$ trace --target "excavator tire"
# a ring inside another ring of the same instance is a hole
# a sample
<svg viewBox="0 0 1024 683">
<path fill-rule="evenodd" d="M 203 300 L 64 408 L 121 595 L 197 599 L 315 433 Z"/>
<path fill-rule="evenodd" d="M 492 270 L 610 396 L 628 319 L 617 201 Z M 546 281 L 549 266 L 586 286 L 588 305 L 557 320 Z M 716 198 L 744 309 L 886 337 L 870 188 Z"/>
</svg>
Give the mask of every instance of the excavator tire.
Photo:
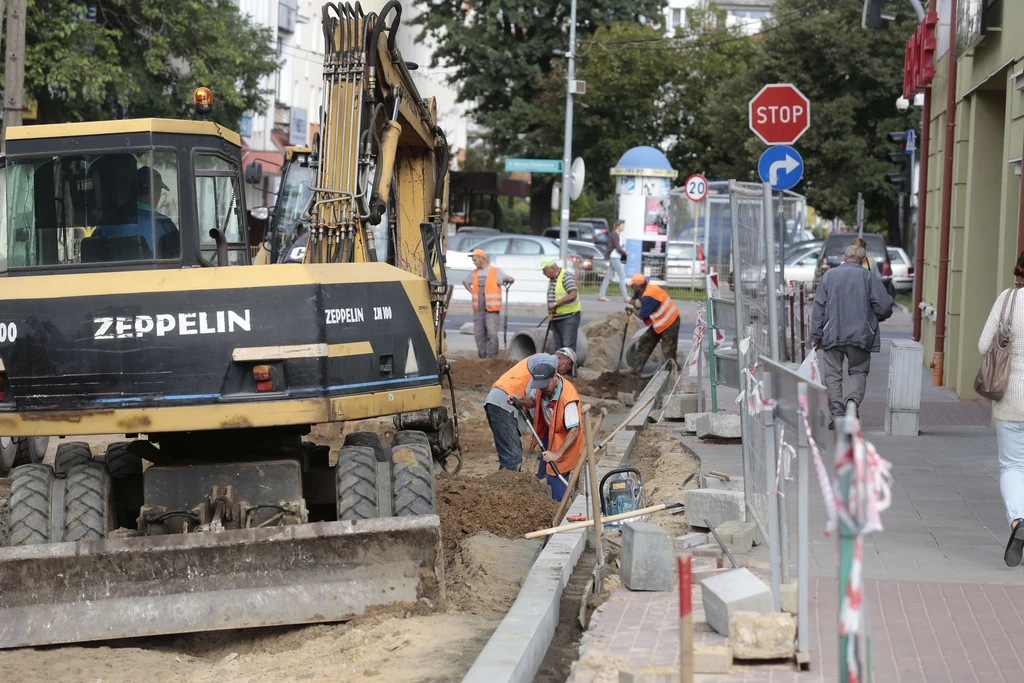
<svg viewBox="0 0 1024 683">
<path fill-rule="evenodd" d="M 405 437 L 396 441 L 392 448 L 392 475 L 393 515 L 398 516 L 409 516 L 434 514 L 436 510 L 436 498 L 432 463 L 433 459 L 429 445 Z M 395 432 L 397 437 L 403 432 Z"/>
<path fill-rule="evenodd" d="M 93 461 L 93 456 L 89 444 L 85 442 L 77 442 L 73 441 L 61 443 L 57 446 L 54 464 L 54 470 L 59 475 L 67 475 L 72 468 L 80 464 Z"/>
<path fill-rule="evenodd" d="M 9 533 L 9 545 L 14 546 L 23 546 L 49 543 L 51 532 L 51 505 L 54 476 L 53 470 L 47 465 L 37 464 L 28 464 L 14 469 L 11 483 Z"/>
<path fill-rule="evenodd" d="M 47 435 L 42 437 L 22 437 L 18 438 L 17 448 L 14 465 L 16 466 L 26 464 L 37 464 L 43 461 L 48 446 L 49 438 Z"/>
<path fill-rule="evenodd" d="M 0 477 L 6 477 L 14 466 L 17 449 L 17 439 L 14 437 L 0 437 Z"/>
<path fill-rule="evenodd" d="M 400 430 L 395 432 L 392 438 L 392 442 L 393 446 L 397 446 L 404 445 L 408 443 L 420 443 L 430 448 L 430 443 L 428 437 L 424 432 L 416 430 Z"/>
<path fill-rule="evenodd" d="M 130 442 L 116 442 L 108 445 L 103 459 L 112 478 L 116 479 L 120 477 L 135 475 L 141 475 L 143 471 L 142 459 L 129 451 Z"/>
<path fill-rule="evenodd" d="M 374 452 L 377 462 L 388 462 L 388 456 L 379 436 L 375 433 L 371 432 L 356 432 L 346 435 L 344 441 L 344 447 L 357 446 L 371 448 Z"/>
<path fill-rule="evenodd" d="M 104 464 L 96 461 L 76 465 L 69 472 L 66 483 L 64 540 L 71 542 L 86 540 L 104 540 L 115 527 L 115 512 L 113 504 L 113 487 L 111 478 Z"/>
<path fill-rule="evenodd" d="M 372 448 L 361 446 L 345 446 L 340 449 L 336 466 L 337 516 L 339 520 L 350 521 L 377 518 L 379 514 L 377 480 L 377 464 L 376 457 Z"/>
</svg>

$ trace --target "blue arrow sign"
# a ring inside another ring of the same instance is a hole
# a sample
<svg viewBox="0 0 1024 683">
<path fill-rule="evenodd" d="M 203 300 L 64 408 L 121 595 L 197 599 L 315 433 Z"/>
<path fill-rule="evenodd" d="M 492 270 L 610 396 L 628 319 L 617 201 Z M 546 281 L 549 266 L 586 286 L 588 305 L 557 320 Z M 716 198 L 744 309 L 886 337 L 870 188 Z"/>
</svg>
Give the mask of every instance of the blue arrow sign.
<svg viewBox="0 0 1024 683">
<path fill-rule="evenodd" d="M 802 158 L 796 150 L 787 146 L 774 146 L 767 149 L 761 156 L 758 166 L 759 174 L 762 182 L 770 183 L 773 189 L 778 191 L 789 190 L 798 184 L 802 177 L 804 166 Z"/>
</svg>

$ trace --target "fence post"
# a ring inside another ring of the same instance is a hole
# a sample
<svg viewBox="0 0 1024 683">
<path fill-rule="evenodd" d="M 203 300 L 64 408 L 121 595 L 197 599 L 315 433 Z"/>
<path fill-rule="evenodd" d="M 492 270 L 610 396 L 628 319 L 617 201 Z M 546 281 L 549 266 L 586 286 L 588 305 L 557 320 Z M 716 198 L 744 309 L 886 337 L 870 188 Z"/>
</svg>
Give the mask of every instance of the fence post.
<svg viewBox="0 0 1024 683">
<path fill-rule="evenodd" d="M 707 337 L 709 353 L 708 354 L 711 401 L 711 413 L 718 413 L 717 389 L 718 385 L 715 352 L 715 336 L 714 311 L 713 305 L 711 297 L 707 297 L 706 312 L 707 327 L 705 335 Z M 702 386 L 698 388 L 702 391 Z"/>
<path fill-rule="evenodd" d="M 772 208 L 772 186 L 768 183 L 763 183 L 763 226 L 766 250 L 766 288 L 769 325 L 769 345 L 772 361 L 780 362 L 780 353 L 779 316 L 777 296 L 777 287 L 775 267 L 775 235 L 774 227 L 775 223 Z"/>
<path fill-rule="evenodd" d="M 780 559 L 778 505 L 777 501 L 768 501 L 768 513 L 769 539 L 767 539 L 771 572 L 771 586 L 775 612 L 781 611 L 780 596 Z M 774 481 L 776 469 L 773 465 L 777 456 L 776 426 L 774 416 L 774 408 L 775 402 L 773 398 L 766 402 L 763 409 L 766 471 L 766 495 L 771 497 L 774 489 Z M 771 395 L 771 386 L 766 386 L 766 395 Z M 770 383 L 770 377 L 765 376 L 766 383 Z"/>
<path fill-rule="evenodd" d="M 739 203 L 733 181 L 729 182 L 729 191 L 731 234 L 732 287 L 734 296 L 736 325 L 735 342 L 739 383 L 741 387 L 745 386 L 743 371 L 746 367 L 745 358 L 741 343 L 747 330 L 744 312 L 742 288 L 742 261 L 739 222 Z M 744 478 L 744 505 L 749 508 L 753 484 L 749 475 L 752 470 L 750 437 L 752 429 L 748 412 L 741 403 L 740 407 L 741 439 L 741 449 Z"/>
<path fill-rule="evenodd" d="M 840 680 L 845 681 L 850 680 L 849 661 L 847 656 L 850 636 L 844 634 L 842 619 L 843 602 L 849 586 L 857 542 L 858 532 L 840 519 L 838 523 L 839 565 L 839 604 L 838 615 Z M 855 437 L 856 407 L 853 401 L 848 401 L 845 415 L 837 444 L 837 455 L 841 449 L 853 446 L 852 441 Z M 854 647 L 853 652 L 856 662 L 857 670 L 866 674 L 860 680 L 870 683 L 871 644 L 864 625 L 860 628 L 864 636 L 865 648 Z M 851 481 L 853 477 L 853 468 L 848 468 L 842 473 L 837 472 L 837 495 L 845 509 L 851 509 Z M 862 614 L 866 614 L 868 607 L 864 605 Z"/>
<path fill-rule="evenodd" d="M 798 627 L 798 653 L 807 653 L 809 649 L 808 617 L 809 601 L 809 483 L 808 479 L 809 473 L 810 446 L 806 431 L 801 426 L 797 431 L 798 447 L 797 451 L 798 467 L 798 556 L 797 573 L 798 607 L 797 621 Z M 807 383 L 801 382 L 798 386 L 799 406 L 807 406 L 810 411 Z M 811 415 L 806 415 L 808 424 L 811 424 Z"/>
</svg>

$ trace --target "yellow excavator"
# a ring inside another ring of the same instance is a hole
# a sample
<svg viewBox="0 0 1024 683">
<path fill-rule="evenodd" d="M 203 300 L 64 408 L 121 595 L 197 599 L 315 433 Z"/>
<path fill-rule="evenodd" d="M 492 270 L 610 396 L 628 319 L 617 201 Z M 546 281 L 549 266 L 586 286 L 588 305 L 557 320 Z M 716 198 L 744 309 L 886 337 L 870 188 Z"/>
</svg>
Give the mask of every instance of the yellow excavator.
<svg viewBox="0 0 1024 683">
<path fill-rule="evenodd" d="M 336 621 L 371 612 L 436 610 L 444 605 L 443 565 L 434 486 L 435 468 L 460 464 L 457 425 L 444 404 L 455 397 L 441 348 L 444 316 L 451 292 L 442 263 L 448 153 L 433 101 L 422 98 L 394 41 L 401 25 L 401 5 L 390 1 L 379 14 L 329 2 L 321 13 L 326 42 L 322 133 L 305 156 L 311 198 L 302 209 L 309 241 L 300 263 L 274 264 L 277 233 L 249 247 L 243 191 L 243 174 L 239 134 L 208 120 L 214 98 L 205 87 L 196 92 L 197 121 L 142 119 L 10 128 L 4 162 L 0 230 L 5 285 L 0 290 L 0 433 L 19 440 L 60 436 L 54 465 L 30 461 L 12 469 L 8 547 L 0 549 L 0 648 L 255 626 Z M 394 415 L 397 431 L 390 445 L 368 432 L 349 434 L 338 452 L 306 440 L 313 425 Z M 75 436 L 125 434 L 99 454 Z"/>
</svg>

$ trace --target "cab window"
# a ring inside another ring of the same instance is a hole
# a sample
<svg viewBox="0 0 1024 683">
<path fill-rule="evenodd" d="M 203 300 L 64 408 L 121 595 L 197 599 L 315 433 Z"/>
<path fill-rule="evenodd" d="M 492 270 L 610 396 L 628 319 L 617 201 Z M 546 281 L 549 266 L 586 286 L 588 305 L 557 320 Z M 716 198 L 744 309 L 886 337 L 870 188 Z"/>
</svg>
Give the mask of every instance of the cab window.
<svg viewBox="0 0 1024 683">
<path fill-rule="evenodd" d="M 240 189 L 238 183 L 238 174 L 234 165 L 222 157 L 214 154 L 198 154 L 195 158 L 195 178 L 197 209 L 197 221 L 202 261 L 207 265 L 217 265 L 216 243 L 209 233 L 213 229 L 217 229 L 224 235 L 228 244 L 228 265 L 243 265 L 248 261 L 241 226 Z"/>
<path fill-rule="evenodd" d="M 95 155 L 67 155 L 47 158 L 9 161 L 6 176 L 7 248 L 10 268 L 180 259 L 179 205 L 177 155 L 173 151 L 147 150 L 139 152 L 119 152 Z"/>
</svg>

